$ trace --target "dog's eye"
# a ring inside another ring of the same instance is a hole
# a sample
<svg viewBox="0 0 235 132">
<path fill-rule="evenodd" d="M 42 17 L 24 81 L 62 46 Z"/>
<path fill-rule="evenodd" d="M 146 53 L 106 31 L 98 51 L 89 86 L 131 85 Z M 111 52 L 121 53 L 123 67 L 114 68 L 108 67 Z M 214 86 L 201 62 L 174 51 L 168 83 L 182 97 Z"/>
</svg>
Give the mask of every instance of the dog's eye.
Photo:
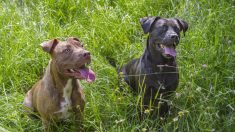
<svg viewBox="0 0 235 132">
<path fill-rule="evenodd" d="M 173 29 L 177 32 L 179 32 L 180 31 L 178 27 L 176 26 L 174 26 Z"/>
<path fill-rule="evenodd" d="M 72 50 L 68 48 L 66 49 L 62 52 L 67 53 L 72 52 L 70 51 Z"/>
<path fill-rule="evenodd" d="M 164 31 L 166 31 L 168 27 L 165 25 L 162 26 Z"/>
</svg>

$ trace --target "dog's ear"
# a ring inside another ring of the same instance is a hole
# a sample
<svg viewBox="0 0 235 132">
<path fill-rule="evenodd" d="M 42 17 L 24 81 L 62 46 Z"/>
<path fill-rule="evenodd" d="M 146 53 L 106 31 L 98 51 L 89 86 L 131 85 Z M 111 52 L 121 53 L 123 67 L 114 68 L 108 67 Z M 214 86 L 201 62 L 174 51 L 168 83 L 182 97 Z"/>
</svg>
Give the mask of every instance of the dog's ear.
<svg viewBox="0 0 235 132">
<path fill-rule="evenodd" d="M 140 20 L 141 26 L 145 34 L 149 33 L 152 25 L 154 22 L 161 18 L 162 17 L 143 17 L 145 18 L 140 18 Z"/>
<path fill-rule="evenodd" d="M 74 37 L 69 37 L 67 40 L 67 42 L 78 45 L 78 46 L 82 46 L 81 42 L 78 38 Z"/>
<path fill-rule="evenodd" d="M 57 39 L 52 39 L 54 40 L 46 41 L 40 44 L 44 51 L 48 53 L 52 53 L 52 52 L 55 47 L 59 42 L 59 40 Z"/>
<path fill-rule="evenodd" d="M 66 40 L 69 42 L 80 42 L 80 40 L 78 38 L 74 37 L 70 37 Z"/>
<path fill-rule="evenodd" d="M 180 31 L 184 31 L 183 32 L 185 36 L 185 33 L 188 29 L 188 23 L 183 20 L 175 18 L 177 22 L 180 27 Z"/>
</svg>

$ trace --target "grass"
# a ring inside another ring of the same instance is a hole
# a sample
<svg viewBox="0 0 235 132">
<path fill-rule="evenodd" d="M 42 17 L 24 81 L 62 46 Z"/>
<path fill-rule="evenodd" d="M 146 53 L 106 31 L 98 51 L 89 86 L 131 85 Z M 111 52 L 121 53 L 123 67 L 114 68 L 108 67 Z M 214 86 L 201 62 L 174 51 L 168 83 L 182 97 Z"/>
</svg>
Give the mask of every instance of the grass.
<svg viewBox="0 0 235 132">
<path fill-rule="evenodd" d="M 136 1 L 128 0 L 115 0 L 83 1 L 71 0 L 67 1 L 63 0 L 36 0 L 32 1 L 28 0 L 2 0 L 0 4 L 0 106 L 0 131 L 44 131 L 40 120 L 32 120 L 21 113 L 22 103 L 25 94 L 37 80 L 41 77 L 49 59 L 49 55 L 42 51 L 39 44 L 45 40 L 56 38 L 64 39 L 69 36 L 77 36 L 81 38 L 86 47 L 93 55 L 92 69 L 96 72 L 97 78 L 96 82 L 92 84 L 82 83 L 85 89 L 86 95 L 86 105 L 85 112 L 84 131 L 189 131 L 231 131 L 235 130 L 235 62 L 234 28 L 235 24 L 234 18 L 235 10 L 234 6 L 235 0 L 173 0 L 159 0 L 155 1 L 151 0 L 140 0 Z M 154 119 L 148 118 L 142 121 L 138 119 L 136 107 L 138 96 L 133 96 L 126 86 L 125 95 L 118 90 L 116 69 L 108 63 L 107 58 L 111 59 L 120 65 L 133 58 L 140 56 L 145 46 L 146 35 L 144 35 L 139 23 L 139 18 L 152 15 L 156 16 L 181 18 L 188 22 L 190 27 L 185 37 L 182 37 L 181 42 L 177 49 L 179 53 L 177 59 L 180 72 L 180 85 L 171 100 L 172 104 L 171 114 L 164 123 L 159 119 Z M 64 125 L 58 125 L 58 131 L 71 131 L 76 127 L 71 120 Z"/>
</svg>

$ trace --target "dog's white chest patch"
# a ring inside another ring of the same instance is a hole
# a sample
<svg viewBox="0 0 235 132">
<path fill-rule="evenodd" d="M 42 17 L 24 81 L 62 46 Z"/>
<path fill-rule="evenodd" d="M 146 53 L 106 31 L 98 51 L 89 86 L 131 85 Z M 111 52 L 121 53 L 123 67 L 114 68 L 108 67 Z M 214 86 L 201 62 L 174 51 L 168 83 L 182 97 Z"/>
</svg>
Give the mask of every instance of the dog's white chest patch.
<svg viewBox="0 0 235 132">
<path fill-rule="evenodd" d="M 59 118 L 61 119 L 65 119 L 67 118 L 72 114 L 68 111 L 72 109 L 71 95 L 72 91 L 72 79 L 69 79 L 66 84 L 63 91 L 63 95 L 64 101 L 60 102 L 60 107 L 62 108 L 58 111 L 54 113 L 60 113 Z"/>
</svg>

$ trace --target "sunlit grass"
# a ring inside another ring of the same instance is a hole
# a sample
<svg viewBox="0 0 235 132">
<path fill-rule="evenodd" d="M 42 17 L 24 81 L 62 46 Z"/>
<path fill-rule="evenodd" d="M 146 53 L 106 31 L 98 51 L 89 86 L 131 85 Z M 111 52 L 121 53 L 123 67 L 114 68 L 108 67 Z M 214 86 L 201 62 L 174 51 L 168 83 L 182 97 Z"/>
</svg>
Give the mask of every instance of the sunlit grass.
<svg viewBox="0 0 235 132">
<path fill-rule="evenodd" d="M 105 0 L 95 1 L 57 0 L 47 0 L 43 1 L 37 0 L 32 1 L 28 0 L 14 0 L 10 1 L 1 1 L 0 6 L 0 105 L 0 131 L 43 131 L 41 120 L 33 120 L 22 114 L 22 102 L 25 94 L 38 79 L 42 76 L 49 59 L 49 55 L 43 52 L 39 45 L 43 41 L 54 38 L 64 39 L 69 36 L 73 36 L 80 37 L 86 47 L 93 55 L 92 69 L 96 72 L 97 78 L 96 82 L 92 84 L 82 83 L 86 93 L 86 102 L 84 126 L 84 131 L 155 131 L 159 130 L 166 131 L 231 131 L 235 129 L 235 73 L 234 18 L 234 9 L 233 2 L 205 0 L 198 1 L 194 0 L 177 0 L 173 1 L 157 0 L 158 1 L 146 0 L 131 1 L 123 0 L 111 1 Z M 125 85 L 123 93 L 118 90 L 118 79 L 115 68 L 110 65 L 107 59 L 114 61 L 119 66 L 133 58 L 140 56 L 144 50 L 146 37 L 139 24 L 139 18 L 150 15 L 154 16 L 171 17 L 178 17 L 183 19 L 189 23 L 189 29 L 185 36 L 182 35 L 181 43 L 177 49 L 179 53 L 177 58 L 180 75 L 180 84 L 177 90 L 173 95 L 171 99 L 172 105 L 171 113 L 164 123 L 160 118 L 154 119 L 146 119 L 142 121 L 139 120 L 137 107 L 138 97 L 133 95 Z M 73 130 L 76 126 L 71 119 L 67 123 L 57 126 L 57 131 L 66 131 Z"/>
</svg>

